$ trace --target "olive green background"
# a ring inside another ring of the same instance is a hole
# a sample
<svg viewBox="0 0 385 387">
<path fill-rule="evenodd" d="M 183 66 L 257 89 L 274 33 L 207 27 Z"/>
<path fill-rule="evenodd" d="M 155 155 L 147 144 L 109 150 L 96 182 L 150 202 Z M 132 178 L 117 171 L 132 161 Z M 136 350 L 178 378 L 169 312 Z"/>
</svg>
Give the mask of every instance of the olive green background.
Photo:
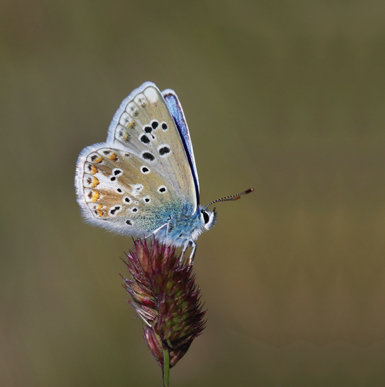
<svg viewBox="0 0 385 387">
<path fill-rule="evenodd" d="M 218 225 L 199 239 L 195 269 L 208 313 L 208 326 L 186 355 L 171 372 L 171 386 L 379 386 L 385 384 L 385 152 L 385 6 L 383 1 L 74 1 L 10 1 L 1 1 L 0 17 L 1 239 L 0 282 L 0 386 L 160 386 L 160 371 L 143 342 L 141 323 L 128 305 L 119 274 L 126 270 L 119 258 L 132 246 L 131 238 L 115 235 L 83 223 L 75 198 L 73 185 L 76 157 L 84 146 L 104 141 L 111 118 L 124 96 L 148 79 L 162 88 L 174 88 L 181 99 L 192 136 L 200 179 L 202 203 L 253 186 L 256 192 L 238 202 L 218 205 Z"/>
</svg>

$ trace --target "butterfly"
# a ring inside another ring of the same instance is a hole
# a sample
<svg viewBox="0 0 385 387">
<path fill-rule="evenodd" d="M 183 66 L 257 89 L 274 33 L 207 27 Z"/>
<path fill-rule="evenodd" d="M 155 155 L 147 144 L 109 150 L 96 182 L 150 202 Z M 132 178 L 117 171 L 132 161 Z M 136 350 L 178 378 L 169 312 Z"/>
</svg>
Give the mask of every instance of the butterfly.
<svg viewBox="0 0 385 387">
<path fill-rule="evenodd" d="M 215 200 L 205 207 L 199 204 L 199 182 L 192 144 L 184 113 L 176 93 L 168 88 L 161 92 L 153 82 L 145 82 L 122 101 L 110 124 L 106 142 L 88 146 L 81 151 L 77 161 L 75 181 L 76 196 L 85 220 L 95 225 L 123 234 L 143 238 L 153 235 L 160 242 L 177 247 L 183 247 L 182 257 L 187 248 L 191 245 L 190 263 L 192 262 L 196 249 L 196 240 L 202 232 L 211 229 L 216 221 L 216 212 L 207 208 L 218 201 L 237 200 L 241 195 L 252 192 L 252 188 L 241 193 Z"/>
</svg>

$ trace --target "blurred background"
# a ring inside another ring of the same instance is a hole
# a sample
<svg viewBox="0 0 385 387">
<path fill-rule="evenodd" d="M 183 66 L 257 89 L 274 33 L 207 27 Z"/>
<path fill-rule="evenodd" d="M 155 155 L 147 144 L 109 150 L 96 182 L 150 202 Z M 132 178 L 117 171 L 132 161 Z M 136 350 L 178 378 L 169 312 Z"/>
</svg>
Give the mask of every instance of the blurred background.
<svg viewBox="0 0 385 387">
<path fill-rule="evenodd" d="M 75 197 L 73 184 L 76 158 L 82 147 L 105 140 L 110 119 L 124 97 L 146 80 L 155 81 L 159 87 L 176 89 L 183 106 L 192 135 L 200 179 L 202 203 L 253 186 L 256 192 L 238 202 L 218 205 L 218 225 L 199 239 L 195 268 L 208 314 L 208 328 L 171 372 L 171 386 L 379 386 L 385 384 L 385 151 L 385 74 L 385 4 L 381 1 L 166 1 L 2 1 L 0 15 L 0 48 L 1 194 L 0 325 L 0 386 L 160 386 L 160 370 L 143 342 L 141 324 L 128 304 L 119 273 L 126 273 L 120 258 L 132 247 L 129 239 L 83 223 Z"/>
</svg>

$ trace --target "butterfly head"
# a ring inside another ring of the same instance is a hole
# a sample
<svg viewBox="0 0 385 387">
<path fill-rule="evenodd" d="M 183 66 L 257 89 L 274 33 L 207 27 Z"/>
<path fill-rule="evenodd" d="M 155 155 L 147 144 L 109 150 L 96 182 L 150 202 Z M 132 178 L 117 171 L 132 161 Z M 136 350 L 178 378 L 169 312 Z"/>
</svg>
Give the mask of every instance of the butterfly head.
<svg viewBox="0 0 385 387">
<path fill-rule="evenodd" d="M 201 221 L 203 226 L 206 230 L 210 230 L 215 224 L 216 222 L 217 214 L 214 207 L 213 211 L 208 210 L 207 207 L 205 207 L 200 209 L 200 213 Z"/>
</svg>

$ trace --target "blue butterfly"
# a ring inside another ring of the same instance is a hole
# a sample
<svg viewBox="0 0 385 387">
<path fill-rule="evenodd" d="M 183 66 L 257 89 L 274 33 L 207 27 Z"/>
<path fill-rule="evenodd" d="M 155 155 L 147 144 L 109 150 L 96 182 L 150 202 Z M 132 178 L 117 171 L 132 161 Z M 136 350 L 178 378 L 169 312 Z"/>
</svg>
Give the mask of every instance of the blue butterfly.
<svg viewBox="0 0 385 387">
<path fill-rule="evenodd" d="M 139 237 L 147 237 L 153 235 L 163 243 L 183 248 L 182 256 L 188 247 L 192 246 L 190 264 L 196 251 L 196 240 L 202 232 L 210 229 L 216 222 L 216 212 L 208 210 L 209 205 L 219 201 L 236 200 L 243 194 L 251 192 L 252 188 L 241 193 L 218 199 L 203 208 L 199 203 L 199 182 L 191 139 L 183 111 L 178 98 L 174 91 L 168 89 L 161 92 L 154 83 L 145 82 L 122 101 L 110 124 L 106 142 L 92 145 L 83 149 L 78 158 L 76 170 L 75 183 L 77 199 L 85 219 L 91 223 L 119 233 Z"/>
</svg>

